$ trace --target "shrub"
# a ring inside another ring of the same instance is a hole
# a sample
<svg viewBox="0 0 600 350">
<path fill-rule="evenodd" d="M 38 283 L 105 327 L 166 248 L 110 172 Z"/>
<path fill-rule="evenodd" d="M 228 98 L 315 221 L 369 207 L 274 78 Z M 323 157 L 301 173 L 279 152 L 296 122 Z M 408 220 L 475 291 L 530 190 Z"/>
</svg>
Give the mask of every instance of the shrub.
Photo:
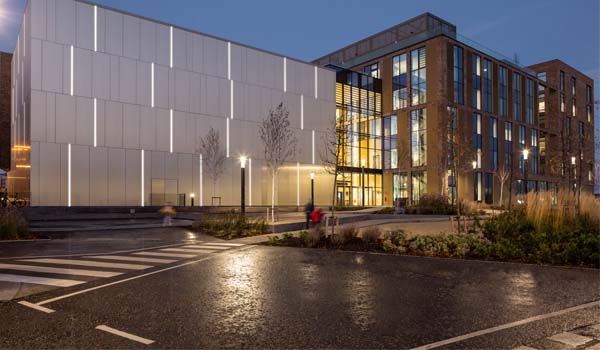
<svg viewBox="0 0 600 350">
<path fill-rule="evenodd" d="M 13 208 L 0 208 L 0 239 L 5 240 L 18 239 L 27 238 L 29 231 L 28 223 L 20 210 Z"/>
<path fill-rule="evenodd" d="M 404 231 L 400 229 L 396 229 L 398 230 L 389 231 L 385 233 L 384 238 L 386 240 L 390 240 L 391 243 L 395 245 L 400 246 L 405 245 L 406 239 L 406 235 Z"/>
<path fill-rule="evenodd" d="M 310 247 L 314 247 L 318 245 L 323 237 L 325 236 L 325 231 L 322 225 L 317 225 L 312 228 L 308 231 L 305 239 L 305 243 Z"/>
<path fill-rule="evenodd" d="M 380 228 L 376 226 L 372 226 L 365 229 L 362 233 L 362 240 L 368 243 L 375 243 L 380 238 L 381 234 Z"/>
<path fill-rule="evenodd" d="M 448 197 L 437 194 L 426 194 L 421 196 L 418 202 L 415 207 L 418 214 L 445 215 L 451 215 L 456 213 L 454 206 L 453 207 L 448 198 Z"/>
<path fill-rule="evenodd" d="M 299 234 L 299 238 L 303 241 L 305 241 L 307 236 L 307 231 L 303 230 L 305 231 L 301 231 Z"/>
<path fill-rule="evenodd" d="M 276 235 L 272 236 L 269 236 L 268 239 L 268 244 L 272 245 L 276 245 L 279 241 L 279 237 Z"/>
<path fill-rule="evenodd" d="M 288 232 L 289 233 L 283 233 L 282 238 L 285 240 L 291 239 L 293 236 L 293 234 Z"/>
<path fill-rule="evenodd" d="M 268 226 L 264 219 L 250 220 L 244 216 L 232 211 L 221 214 L 206 214 L 199 220 L 193 223 L 192 228 L 207 234 L 215 235 L 216 237 L 228 239 L 263 234 L 268 232 Z"/>
<path fill-rule="evenodd" d="M 347 225 L 341 227 L 338 234 L 339 238 L 343 243 L 352 241 L 352 240 L 356 239 L 358 235 L 358 231 L 356 227 L 353 225 Z"/>
</svg>

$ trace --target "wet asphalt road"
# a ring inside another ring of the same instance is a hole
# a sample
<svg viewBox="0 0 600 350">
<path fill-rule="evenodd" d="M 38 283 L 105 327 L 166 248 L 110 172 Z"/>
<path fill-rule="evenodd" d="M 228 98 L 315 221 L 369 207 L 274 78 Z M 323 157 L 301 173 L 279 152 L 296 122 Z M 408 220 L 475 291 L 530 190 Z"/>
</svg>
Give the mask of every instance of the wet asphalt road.
<svg viewBox="0 0 600 350">
<path fill-rule="evenodd" d="M 460 260 L 394 256 L 292 248 L 256 246 L 220 252 L 188 265 L 63 299 L 46 305 L 57 312 L 46 314 L 20 305 L 13 301 L 0 304 L 0 348 L 345 348 L 412 348 L 487 328 L 599 300 L 600 282 L 598 270 L 580 269 Z M 450 344 L 440 348 L 512 348 L 584 324 L 600 323 L 600 307 L 593 307 Z M 94 328 L 103 324 L 156 342 L 147 346 Z M 88 285 L 59 289 L 23 298 L 33 303 L 87 288 Z"/>
</svg>

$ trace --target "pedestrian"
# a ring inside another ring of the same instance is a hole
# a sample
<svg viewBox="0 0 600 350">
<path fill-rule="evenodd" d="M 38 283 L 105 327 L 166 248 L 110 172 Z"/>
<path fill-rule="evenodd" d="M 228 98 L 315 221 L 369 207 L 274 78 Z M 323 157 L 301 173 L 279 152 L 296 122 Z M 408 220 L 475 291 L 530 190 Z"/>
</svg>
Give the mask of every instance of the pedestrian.
<svg viewBox="0 0 600 350">
<path fill-rule="evenodd" d="M 306 229 L 309 229 L 309 226 L 310 216 L 314 209 L 314 204 L 313 206 L 312 202 L 308 202 L 305 206 L 306 222 Z"/>
<path fill-rule="evenodd" d="M 163 220 L 163 227 L 166 226 L 172 226 L 172 218 L 176 213 L 175 209 L 169 204 L 167 204 L 161 208 L 159 212 L 164 215 Z"/>
</svg>

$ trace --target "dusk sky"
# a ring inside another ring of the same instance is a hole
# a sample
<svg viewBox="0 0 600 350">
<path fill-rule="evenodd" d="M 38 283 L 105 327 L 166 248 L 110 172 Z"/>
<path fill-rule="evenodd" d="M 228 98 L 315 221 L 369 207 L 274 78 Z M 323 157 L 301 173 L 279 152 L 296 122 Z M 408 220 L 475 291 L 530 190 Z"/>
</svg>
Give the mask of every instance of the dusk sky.
<svg viewBox="0 0 600 350">
<path fill-rule="evenodd" d="M 524 1 L 520 0 L 486 1 L 472 0 L 450 1 L 443 0 L 415 1 L 381 0 L 376 2 L 355 0 L 309 0 L 299 1 L 263 0 L 247 1 L 145 0 L 97 0 L 98 3 L 250 45 L 308 61 L 425 12 L 430 12 L 455 24 L 459 33 L 511 58 L 516 54 L 523 65 L 559 58 L 595 80 L 596 100 L 600 94 L 600 0 L 561 1 L 557 0 Z M 22 13 L 26 0 L 0 0 L 0 50 L 13 52 Z"/>
</svg>

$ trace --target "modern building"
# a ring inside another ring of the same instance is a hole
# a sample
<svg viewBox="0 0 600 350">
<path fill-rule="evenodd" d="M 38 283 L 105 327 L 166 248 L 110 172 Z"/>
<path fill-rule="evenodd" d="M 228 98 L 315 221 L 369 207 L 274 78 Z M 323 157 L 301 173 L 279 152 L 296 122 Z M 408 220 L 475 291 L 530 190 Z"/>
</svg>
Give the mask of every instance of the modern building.
<svg viewBox="0 0 600 350">
<path fill-rule="evenodd" d="M 10 154 L 11 146 L 10 142 L 11 124 L 11 72 L 12 54 L 8 53 L 0 52 L 0 169 L 6 171 L 10 169 Z"/>
<path fill-rule="evenodd" d="M 321 66 L 330 65 L 367 74 L 381 80 L 381 109 L 377 111 L 381 121 L 363 119 L 360 130 L 369 130 L 370 125 L 377 125 L 377 144 L 384 149 L 376 153 L 358 152 L 353 166 L 366 162 L 365 172 L 382 172 L 383 195 L 370 204 L 390 205 L 396 200 L 415 203 L 425 192 L 491 204 L 498 204 L 503 191 L 503 202 L 517 200 L 518 194 L 535 190 L 542 191 L 572 188 L 579 183 L 584 191 L 593 191 L 594 141 L 593 80 L 559 60 L 555 60 L 526 67 L 458 34 L 454 25 L 428 13 L 421 15 L 322 57 L 312 62 Z M 372 144 L 371 131 L 348 140 L 346 148 L 365 147 Z M 361 185 L 360 176 L 353 176 L 343 186 L 354 187 Z M 338 117 L 340 108 L 345 108 L 337 88 Z M 345 120 L 354 120 L 356 116 L 345 115 Z M 372 161 L 371 156 L 384 158 Z"/>
<path fill-rule="evenodd" d="M 162 205 L 168 197 L 177 204 L 194 192 L 197 205 L 239 205 L 240 197 L 239 156 L 248 156 L 246 191 L 247 205 L 271 205 L 271 179 L 263 158 L 263 146 L 258 136 L 259 124 L 280 102 L 287 107 L 300 150 L 278 175 L 276 195 L 277 205 L 302 205 L 310 200 L 310 173 L 316 173 L 315 204 L 330 204 L 333 180 L 324 170 L 320 155 L 327 146 L 327 133 L 335 119 L 340 137 L 341 172 L 335 182 L 337 203 L 344 205 L 387 205 L 416 202 L 427 192 L 491 204 L 513 200 L 527 190 L 547 191 L 580 183 L 583 190 L 591 191 L 593 182 L 594 112 L 592 106 L 593 80 L 558 60 L 526 67 L 457 34 L 456 26 L 428 12 L 309 63 L 81 0 L 29 0 L 12 62 L 12 156 L 9 191 L 22 194 L 34 206 Z M 225 170 L 214 189 L 206 175 L 198 142 L 213 127 L 219 131 L 227 154 Z"/>
<path fill-rule="evenodd" d="M 276 205 L 302 205 L 310 201 L 311 173 L 315 173 L 315 203 L 323 205 L 329 202 L 332 181 L 323 171 L 318 153 L 322 146 L 325 131 L 335 118 L 335 72 L 306 62 L 132 14 L 79 0 L 30 0 L 26 7 L 13 58 L 12 163 L 8 189 L 18 197 L 29 198 L 31 206 L 141 206 L 190 203 L 190 194 L 195 194 L 195 205 L 240 205 L 240 156 L 246 156 L 246 205 L 271 205 L 271 176 L 264 164 L 263 146 L 259 137 L 259 123 L 281 102 L 286 106 L 298 143 L 298 152 L 282 169 L 278 179 Z M 214 189 L 203 168 L 203 156 L 199 151 L 199 141 L 211 127 L 219 131 L 222 147 L 226 153 L 225 168 Z"/>
</svg>

